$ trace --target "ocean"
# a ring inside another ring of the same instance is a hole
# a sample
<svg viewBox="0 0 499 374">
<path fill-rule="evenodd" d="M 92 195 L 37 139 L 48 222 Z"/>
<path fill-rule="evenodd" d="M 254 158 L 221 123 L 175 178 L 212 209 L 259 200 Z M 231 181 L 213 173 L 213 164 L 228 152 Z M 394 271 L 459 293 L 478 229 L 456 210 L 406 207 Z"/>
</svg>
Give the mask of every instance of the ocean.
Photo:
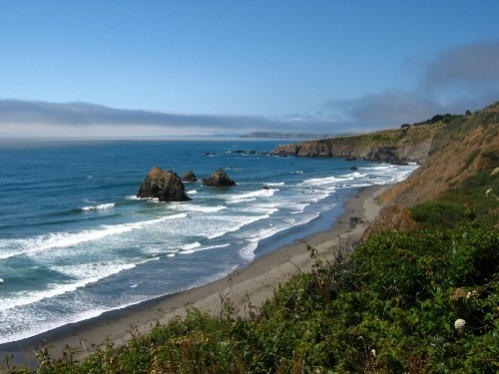
<svg viewBox="0 0 499 374">
<path fill-rule="evenodd" d="M 360 187 L 398 182 L 408 176 L 417 166 L 398 166 L 358 160 L 354 162 L 329 158 L 282 158 L 269 156 L 268 152 L 284 141 L 226 140 L 131 141 L 0 140 L 0 344 L 20 340 L 72 323 L 95 317 L 103 313 L 208 283 L 228 274 L 281 245 L 296 239 L 291 233 L 316 231 L 334 223 L 330 212 L 339 215 L 342 203 Z M 199 180 L 221 167 L 238 185 L 227 189 L 216 189 L 202 186 L 201 182 L 186 183 L 186 192 L 192 201 L 179 203 L 162 203 L 152 199 L 137 199 L 136 194 L 148 171 L 155 166 L 174 171 L 181 177 L 186 170 L 193 170 Z"/>
</svg>

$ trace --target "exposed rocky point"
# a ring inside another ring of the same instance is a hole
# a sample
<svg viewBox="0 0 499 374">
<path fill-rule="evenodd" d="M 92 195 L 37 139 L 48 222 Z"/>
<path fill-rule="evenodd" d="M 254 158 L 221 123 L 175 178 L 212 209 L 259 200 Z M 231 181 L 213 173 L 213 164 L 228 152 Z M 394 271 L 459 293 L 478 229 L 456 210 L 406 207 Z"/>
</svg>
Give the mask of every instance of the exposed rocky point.
<svg viewBox="0 0 499 374">
<path fill-rule="evenodd" d="M 423 163 L 442 146 L 441 141 L 448 129 L 444 123 L 428 123 L 408 128 L 385 130 L 364 134 L 323 139 L 301 142 L 297 144 L 287 144 L 276 147 L 270 155 L 285 157 L 291 156 L 304 157 L 331 157 L 344 158 L 349 161 L 359 160 L 360 159 L 398 164 L 405 164 L 409 162 Z"/>
<path fill-rule="evenodd" d="M 161 201 L 187 201 L 191 199 L 185 194 L 185 189 L 184 185 L 178 176 L 172 170 L 166 171 L 154 166 L 149 172 L 146 178 L 140 187 L 136 197 L 143 198 L 157 198 Z"/>
<path fill-rule="evenodd" d="M 207 179 L 203 178 L 201 183 L 205 186 L 214 187 L 228 187 L 235 186 L 236 184 L 223 170 L 219 169 L 218 169 L 208 178 Z"/>
<path fill-rule="evenodd" d="M 182 180 L 184 182 L 196 182 L 197 180 L 197 178 L 195 174 L 191 170 L 187 170 L 184 174 Z"/>
</svg>

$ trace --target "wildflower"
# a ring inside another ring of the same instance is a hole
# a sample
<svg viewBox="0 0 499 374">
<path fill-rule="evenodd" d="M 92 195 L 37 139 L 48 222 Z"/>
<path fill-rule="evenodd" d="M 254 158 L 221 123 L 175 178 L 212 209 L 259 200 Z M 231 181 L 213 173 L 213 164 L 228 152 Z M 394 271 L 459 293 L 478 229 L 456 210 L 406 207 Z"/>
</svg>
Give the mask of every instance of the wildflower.
<svg viewBox="0 0 499 374">
<path fill-rule="evenodd" d="M 499 201 L 499 197 L 498 197 L 493 193 L 493 189 L 492 188 L 488 188 L 490 189 L 487 189 L 486 194 L 487 197 L 491 196 L 495 198 L 495 199 Z"/>
<path fill-rule="evenodd" d="M 467 300 L 473 297 L 474 299 L 477 295 L 477 291 L 473 290 L 473 291 L 468 292 L 466 296 L 466 300 Z"/>
<path fill-rule="evenodd" d="M 456 330 L 460 332 L 464 327 L 466 323 L 467 322 L 463 319 L 458 319 L 454 322 L 454 326 Z"/>
<path fill-rule="evenodd" d="M 499 167 L 497 167 L 492 171 L 491 176 L 492 176 L 496 174 L 499 174 Z"/>
<path fill-rule="evenodd" d="M 371 351 L 370 352 L 373 357 L 376 357 L 376 350 L 375 349 L 371 349 Z"/>
</svg>

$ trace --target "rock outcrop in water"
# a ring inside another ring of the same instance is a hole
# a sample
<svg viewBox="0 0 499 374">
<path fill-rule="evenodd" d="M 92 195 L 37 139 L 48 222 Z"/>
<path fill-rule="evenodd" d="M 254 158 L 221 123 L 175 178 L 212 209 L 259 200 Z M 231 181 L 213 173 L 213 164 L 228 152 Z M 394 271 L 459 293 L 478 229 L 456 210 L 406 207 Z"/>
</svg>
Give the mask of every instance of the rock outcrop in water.
<svg viewBox="0 0 499 374">
<path fill-rule="evenodd" d="M 196 182 L 197 180 L 197 178 L 193 171 L 189 170 L 187 170 L 184 174 L 182 180 L 184 182 Z"/>
<path fill-rule="evenodd" d="M 145 180 L 140 187 L 136 197 L 143 198 L 157 198 L 161 201 L 187 201 L 191 199 L 186 194 L 184 185 L 178 176 L 172 170 L 166 171 L 154 166 L 149 172 Z"/>
<path fill-rule="evenodd" d="M 201 183 L 205 186 L 212 187 L 228 187 L 235 186 L 236 184 L 223 170 L 219 169 L 218 169 L 207 179 L 203 178 Z"/>
</svg>

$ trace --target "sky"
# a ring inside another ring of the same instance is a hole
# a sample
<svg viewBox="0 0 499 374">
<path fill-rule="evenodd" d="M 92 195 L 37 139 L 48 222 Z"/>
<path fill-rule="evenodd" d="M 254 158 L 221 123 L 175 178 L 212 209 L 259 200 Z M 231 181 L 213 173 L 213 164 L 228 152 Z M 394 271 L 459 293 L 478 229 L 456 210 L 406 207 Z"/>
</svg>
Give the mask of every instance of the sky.
<svg viewBox="0 0 499 374">
<path fill-rule="evenodd" d="M 94 0 L 78 1 L 56 0 L 0 0 L 0 136 L 113 136 L 156 136 L 201 134 L 244 133 L 254 131 L 296 131 L 335 134 L 368 131 L 421 121 L 439 113 L 460 113 L 477 110 L 499 100 L 499 0 L 402 0 L 220 0 L 204 1 L 182 0 Z"/>
</svg>

